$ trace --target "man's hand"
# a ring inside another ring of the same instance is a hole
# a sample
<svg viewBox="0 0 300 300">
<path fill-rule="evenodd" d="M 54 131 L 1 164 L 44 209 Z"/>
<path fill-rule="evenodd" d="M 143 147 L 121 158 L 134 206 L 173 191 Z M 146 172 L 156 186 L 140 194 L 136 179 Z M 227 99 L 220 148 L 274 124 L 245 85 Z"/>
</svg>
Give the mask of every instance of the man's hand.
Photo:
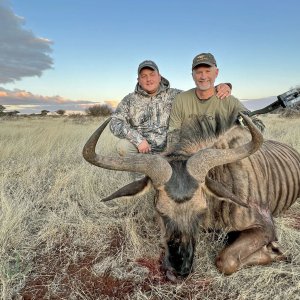
<svg viewBox="0 0 300 300">
<path fill-rule="evenodd" d="M 216 96 L 221 99 L 223 99 L 231 95 L 231 89 L 227 84 L 223 83 L 222 83 L 218 85 L 217 84 L 216 89 L 217 93 Z"/>
<path fill-rule="evenodd" d="M 151 151 L 151 147 L 147 141 L 148 140 L 144 140 L 138 145 L 138 149 L 139 153 L 149 153 Z"/>
</svg>

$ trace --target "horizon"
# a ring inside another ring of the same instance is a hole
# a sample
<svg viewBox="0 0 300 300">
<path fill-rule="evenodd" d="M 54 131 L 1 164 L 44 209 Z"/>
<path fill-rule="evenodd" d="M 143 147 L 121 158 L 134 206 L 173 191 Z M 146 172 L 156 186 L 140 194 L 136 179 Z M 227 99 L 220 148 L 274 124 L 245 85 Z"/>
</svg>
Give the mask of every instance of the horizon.
<svg viewBox="0 0 300 300">
<path fill-rule="evenodd" d="M 53 106 L 53 105 L 50 107 L 46 105 L 42 106 L 39 106 L 39 108 L 31 108 L 33 109 L 26 108 L 20 111 L 18 115 L 21 115 L 40 114 L 42 110 L 46 110 L 51 109 L 48 114 L 55 113 L 59 110 L 65 110 L 65 115 L 76 113 L 81 113 L 85 114 L 86 109 L 90 106 L 97 105 L 105 105 L 103 104 L 109 105 L 114 110 L 117 106 L 118 102 L 112 101 L 106 101 L 103 103 L 92 103 L 86 106 L 85 108 L 72 110 L 73 109 L 67 109 L 63 105 Z M 274 96 L 261 99 L 241 100 L 241 101 L 245 107 L 251 111 L 257 110 L 262 108 L 276 101 L 277 97 Z M 9 112 L 18 111 L 18 106 L 2 105 L 6 108 L 4 112 Z M 69 105 L 66 106 L 69 107 Z"/>
</svg>

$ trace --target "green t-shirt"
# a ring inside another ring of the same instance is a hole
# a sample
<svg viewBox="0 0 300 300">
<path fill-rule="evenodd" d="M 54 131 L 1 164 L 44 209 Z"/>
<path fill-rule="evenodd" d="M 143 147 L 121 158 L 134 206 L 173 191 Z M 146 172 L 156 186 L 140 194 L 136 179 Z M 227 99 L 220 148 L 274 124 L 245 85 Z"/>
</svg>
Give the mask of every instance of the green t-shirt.
<svg viewBox="0 0 300 300">
<path fill-rule="evenodd" d="M 217 112 L 220 115 L 221 119 L 227 119 L 233 112 L 238 111 L 247 111 L 247 110 L 238 99 L 232 96 L 229 96 L 222 100 L 216 97 L 216 94 L 210 98 L 206 100 L 201 100 L 197 97 L 196 92 L 194 88 L 181 93 L 176 96 L 172 106 L 170 117 L 169 126 L 169 133 L 177 129 L 180 129 L 183 123 L 193 119 L 196 116 L 201 118 L 201 116 L 206 116 L 210 120 L 213 127 L 216 128 L 216 123 L 215 118 Z"/>
</svg>

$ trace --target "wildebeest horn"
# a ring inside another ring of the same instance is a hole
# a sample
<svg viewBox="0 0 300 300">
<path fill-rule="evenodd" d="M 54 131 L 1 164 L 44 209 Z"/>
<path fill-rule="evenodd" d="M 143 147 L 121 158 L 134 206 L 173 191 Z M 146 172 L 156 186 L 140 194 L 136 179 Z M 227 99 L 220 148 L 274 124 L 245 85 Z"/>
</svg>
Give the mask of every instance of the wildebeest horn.
<svg viewBox="0 0 300 300">
<path fill-rule="evenodd" d="M 112 200 L 116 198 L 118 198 L 126 196 L 134 196 L 144 191 L 147 186 L 149 181 L 150 181 L 148 177 L 145 177 L 141 179 L 133 182 L 132 182 L 121 188 L 109 196 L 101 200 L 101 202 L 104 202 Z"/>
<path fill-rule="evenodd" d="M 203 149 L 199 151 L 190 158 L 187 162 L 187 168 L 190 174 L 194 177 L 200 182 L 204 182 L 206 175 L 210 169 L 216 166 L 234 162 L 242 159 L 249 156 L 258 150 L 261 146 L 263 142 L 263 137 L 261 133 L 257 127 L 253 123 L 250 118 L 242 113 L 240 113 L 249 129 L 252 137 L 252 140 L 246 144 L 236 148 L 228 149 Z"/>
<path fill-rule="evenodd" d="M 83 156 L 85 160 L 92 164 L 106 169 L 115 170 L 137 172 L 145 174 L 150 177 L 154 186 L 157 187 L 163 184 L 168 181 L 171 176 L 172 172 L 171 166 L 169 164 L 164 158 L 158 155 L 146 154 L 138 154 L 125 157 L 111 156 L 106 156 L 99 154 L 95 154 L 95 149 L 100 136 L 106 126 L 109 122 L 111 118 L 108 118 L 92 135 L 86 143 L 83 149 Z"/>
</svg>

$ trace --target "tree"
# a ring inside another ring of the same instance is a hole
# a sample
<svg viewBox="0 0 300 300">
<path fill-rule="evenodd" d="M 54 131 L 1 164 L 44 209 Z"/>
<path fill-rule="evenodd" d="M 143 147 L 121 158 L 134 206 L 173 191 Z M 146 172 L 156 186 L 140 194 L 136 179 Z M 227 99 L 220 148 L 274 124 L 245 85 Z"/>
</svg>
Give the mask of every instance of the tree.
<svg viewBox="0 0 300 300">
<path fill-rule="evenodd" d="M 62 116 L 67 112 L 64 110 L 60 109 L 56 111 L 57 114 Z"/>
<path fill-rule="evenodd" d="M 41 113 L 42 116 L 46 116 L 50 111 L 46 110 L 42 110 Z"/>
<path fill-rule="evenodd" d="M 89 107 L 85 110 L 86 114 L 90 116 L 110 116 L 113 112 L 113 111 L 112 107 L 106 104 L 97 104 Z"/>
<path fill-rule="evenodd" d="M 15 110 L 15 111 L 6 112 L 5 115 L 10 116 L 15 116 L 19 113 L 21 112 Z"/>
<path fill-rule="evenodd" d="M 0 105 L 0 116 L 1 116 L 5 114 L 4 111 L 6 108 L 2 105 Z"/>
</svg>

